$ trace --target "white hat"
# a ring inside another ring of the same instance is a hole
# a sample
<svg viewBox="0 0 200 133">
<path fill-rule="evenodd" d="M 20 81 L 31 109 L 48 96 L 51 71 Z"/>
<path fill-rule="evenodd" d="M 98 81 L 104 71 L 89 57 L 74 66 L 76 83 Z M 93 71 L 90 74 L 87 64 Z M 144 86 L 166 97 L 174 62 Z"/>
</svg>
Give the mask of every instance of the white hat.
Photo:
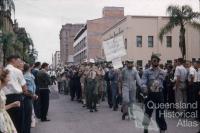
<svg viewBox="0 0 200 133">
<path fill-rule="evenodd" d="M 89 61 L 86 59 L 84 59 L 84 63 L 87 63 Z"/>
<path fill-rule="evenodd" d="M 90 59 L 89 62 L 91 63 L 95 63 L 95 60 L 94 59 Z"/>
</svg>

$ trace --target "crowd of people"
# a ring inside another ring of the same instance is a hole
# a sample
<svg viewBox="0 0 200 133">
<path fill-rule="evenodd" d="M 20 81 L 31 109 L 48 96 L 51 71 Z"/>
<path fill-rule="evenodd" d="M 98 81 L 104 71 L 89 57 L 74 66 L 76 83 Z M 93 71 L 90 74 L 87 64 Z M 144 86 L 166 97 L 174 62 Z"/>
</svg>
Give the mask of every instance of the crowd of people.
<svg viewBox="0 0 200 133">
<path fill-rule="evenodd" d="M 89 112 L 96 112 L 101 109 L 100 104 L 107 99 L 108 107 L 115 111 L 121 110 L 122 114 L 122 120 L 131 119 L 136 119 L 137 116 L 134 113 L 134 105 L 141 102 L 143 105 L 144 113 L 146 117 L 143 119 L 144 133 L 148 133 L 148 129 L 151 119 L 153 111 L 156 110 L 156 121 L 161 133 L 165 133 L 167 129 L 164 112 L 165 108 L 160 107 L 152 108 L 149 107 L 149 103 L 157 105 L 161 104 L 180 103 L 192 104 L 197 102 L 198 108 L 188 108 L 183 110 L 182 108 L 166 108 L 170 111 L 181 112 L 198 112 L 198 116 L 195 118 L 199 120 L 200 116 L 199 109 L 200 103 L 200 61 L 186 61 L 181 58 L 174 60 L 174 63 L 168 63 L 164 65 L 160 64 L 160 57 L 156 54 L 151 55 L 151 60 L 144 68 L 137 66 L 135 68 L 133 60 L 128 60 L 123 63 L 123 68 L 115 69 L 112 63 L 95 63 L 92 59 L 79 65 L 66 66 L 63 70 L 49 71 L 49 67 L 48 63 L 43 63 L 37 62 L 34 64 L 27 64 L 21 60 L 18 56 L 14 55 L 7 58 L 7 66 L 0 69 L 0 132 L 5 133 L 30 133 L 31 126 L 34 126 L 35 118 L 39 118 L 43 122 L 51 121 L 47 117 L 49 105 L 49 85 L 53 84 L 58 86 L 58 92 L 70 95 L 72 101 L 76 101 L 82 104 L 83 107 L 89 110 Z"/>
<path fill-rule="evenodd" d="M 48 73 L 49 66 L 47 62 L 42 64 L 38 62 L 34 64 L 27 64 L 16 55 L 13 55 L 7 58 L 7 64 L 4 69 L 2 66 L 0 69 L 0 133 L 31 133 L 31 127 L 35 127 L 37 117 L 43 122 L 50 121 L 47 117 L 49 102 L 49 85 L 51 84 L 51 80 Z"/>
<path fill-rule="evenodd" d="M 134 113 L 134 109 L 133 105 L 136 103 L 143 103 L 144 107 L 144 112 L 148 119 L 144 119 L 143 123 L 144 129 L 144 133 L 148 133 L 148 128 L 152 114 L 154 109 L 150 108 L 147 106 L 150 100 L 153 104 L 168 103 L 198 103 L 198 108 L 194 109 L 192 108 L 188 108 L 184 111 L 188 112 L 197 111 L 199 112 L 200 82 L 200 61 L 186 61 L 181 58 L 176 59 L 172 65 L 172 63 L 160 64 L 160 57 L 156 54 L 151 55 L 151 60 L 144 68 L 136 66 L 134 66 L 134 62 L 132 60 L 128 60 L 123 64 L 123 68 L 115 69 L 114 68 L 111 63 L 95 63 L 92 59 L 79 65 L 72 65 L 64 68 L 64 71 L 58 71 L 57 74 L 58 86 L 59 92 L 63 92 L 66 94 L 70 94 L 71 98 L 71 102 L 75 100 L 83 104 L 83 107 L 87 108 L 91 112 L 97 112 L 100 108 L 99 104 L 107 99 L 108 105 L 113 111 L 117 111 L 121 105 L 120 109 L 122 113 L 122 120 L 124 120 L 131 117 L 131 118 L 135 119 Z M 165 120 L 163 108 L 156 108 L 156 121 L 161 133 L 164 133 L 167 129 L 167 124 Z M 181 108 L 177 108 L 173 106 L 167 110 L 178 112 L 179 111 L 183 111 Z M 198 119 L 200 113 L 198 113 Z"/>
</svg>

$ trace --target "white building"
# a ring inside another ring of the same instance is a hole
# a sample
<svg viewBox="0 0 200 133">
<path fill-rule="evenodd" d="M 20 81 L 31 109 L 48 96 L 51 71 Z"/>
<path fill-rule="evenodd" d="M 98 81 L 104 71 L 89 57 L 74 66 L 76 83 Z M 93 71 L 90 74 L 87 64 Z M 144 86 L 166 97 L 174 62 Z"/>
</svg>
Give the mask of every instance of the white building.
<svg viewBox="0 0 200 133">
<path fill-rule="evenodd" d="M 103 41 L 109 40 L 110 39 L 116 36 L 122 36 L 124 37 L 124 41 L 125 47 L 127 51 L 127 55 L 122 58 L 123 61 L 131 58 L 139 65 L 145 66 L 144 65 L 149 61 L 152 54 L 153 53 L 160 53 L 161 55 L 161 63 L 171 62 L 175 59 L 181 57 L 181 54 L 179 46 L 179 27 L 175 27 L 171 32 L 164 36 L 162 45 L 158 38 L 158 34 L 159 34 L 161 28 L 169 21 L 169 17 L 149 16 L 126 16 L 126 17 L 113 26 L 103 33 L 103 38 L 102 36 Z M 200 32 L 197 30 L 188 25 L 186 25 L 186 31 L 185 35 L 186 41 L 186 58 L 189 60 L 198 60 L 200 57 Z"/>
<path fill-rule="evenodd" d="M 52 65 L 53 69 L 57 69 L 61 64 L 60 55 L 60 51 L 56 51 L 54 55 L 53 56 L 52 61 Z"/>
</svg>

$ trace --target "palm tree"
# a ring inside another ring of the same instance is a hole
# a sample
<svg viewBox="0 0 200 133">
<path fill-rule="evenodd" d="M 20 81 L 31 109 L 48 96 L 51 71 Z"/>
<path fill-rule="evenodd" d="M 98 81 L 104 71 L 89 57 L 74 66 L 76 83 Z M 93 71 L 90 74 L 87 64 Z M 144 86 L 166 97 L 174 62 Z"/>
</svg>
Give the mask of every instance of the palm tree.
<svg viewBox="0 0 200 133">
<path fill-rule="evenodd" d="M 173 28 L 177 26 L 180 26 L 179 43 L 180 51 L 181 49 L 182 58 L 186 59 L 186 52 L 185 35 L 185 25 L 189 24 L 190 25 L 196 29 L 200 30 L 200 23 L 198 22 L 200 17 L 200 13 L 196 12 L 194 12 L 192 8 L 190 6 L 186 5 L 180 6 L 172 5 L 167 8 L 167 13 L 169 14 L 170 18 L 169 22 L 162 28 L 161 29 L 159 34 L 159 38 L 162 43 L 163 39 L 163 36 L 169 32 L 172 31 Z"/>
</svg>

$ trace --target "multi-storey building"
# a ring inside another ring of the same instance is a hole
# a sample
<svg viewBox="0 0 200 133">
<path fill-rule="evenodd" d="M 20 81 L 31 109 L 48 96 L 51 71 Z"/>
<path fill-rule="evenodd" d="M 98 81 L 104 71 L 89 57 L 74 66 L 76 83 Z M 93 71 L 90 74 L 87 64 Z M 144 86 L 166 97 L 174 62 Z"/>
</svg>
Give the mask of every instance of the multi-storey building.
<svg viewBox="0 0 200 133">
<path fill-rule="evenodd" d="M 103 9 L 103 13 L 102 18 L 100 18 L 92 20 L 88 20 L 85 25 L 77 34 L 74 39 L 74 46 L 73 44 L 74 50 L 74 62 L 79 63 L 84 61 L 84 59 L 88 59 L 94 58 L 92 59 L 101 58 L 102 56 L 101 48 L 102 46 L 102 33 L 107 29 L 116 23 L 124 17 L 124 8 L 122 7 L 104 7 Z"/>
<path fill-rule="evenodd" d="M 103 38 L 102 36 L 103 41 L 104 41 L 108 40 L 117 36 L 123 36 L 124 40 L 124 44 L 127 52 L 127 55 L 123 57 L 122 58 L 123 61 L 131 58 L 135 61 L 137 65 L 142 65 L 144 66 L 150 59 L 152 53 L 160 53 L 161 55 L 161 61 L 162 63 L 171 62 L 179 57 L 181 57 L 181 54 L 179 46 L 179 31 L 180 27 L 176 27 L 170 32 L 166 35 L 165 35 L 162 44 L 158 37 L 158 35 L 162 27 L 169 21 L 169 17 L 149 16 L 126 16 L 126 17 L 111 27 L 103 33 Z M 200 58 L 200 32 L 189 25 L 186 25 L 186 31 L 185 35 L 186 41 L 186 58 L 189 60 L 196 60 Z M 102 50 L 103 52 L 103 47 Z"/>
<path fill-rule="evenodd" d="M 77 33 L 81 28 L 82 26 L 83 28 L 83 24 L 65 24 L 67 25 L 63 25 L 61 30 L 60 33 L 60 47 L 61 59 L 61 63 L 64 65 L 70 62 L 73 62 L 73 48 L 74 38 Z"/>
<path fill-rule="evenodd" d="M 52 58 L 52 66 L 55 71 L 58 67 L 60 67 L 61 64 L 60 51 L 56 51 Z"/>
<path fill-rule="evenodd" d="M 2 33 L 5 32 L 12 32 L 13 34 L 13 22 L 11 18 L 11 12 L 9 10 L 5 11 L 0 10 L 0 26 L 1 24 L 0 28 L 1 32 L 0 30 L 1 34 L 0 32 L 1 35 L 0 36 L 2 36 Z M 3 65 L 3 56 L 2 45 L 0 45 L 0 65 Z"/>
</svg>

